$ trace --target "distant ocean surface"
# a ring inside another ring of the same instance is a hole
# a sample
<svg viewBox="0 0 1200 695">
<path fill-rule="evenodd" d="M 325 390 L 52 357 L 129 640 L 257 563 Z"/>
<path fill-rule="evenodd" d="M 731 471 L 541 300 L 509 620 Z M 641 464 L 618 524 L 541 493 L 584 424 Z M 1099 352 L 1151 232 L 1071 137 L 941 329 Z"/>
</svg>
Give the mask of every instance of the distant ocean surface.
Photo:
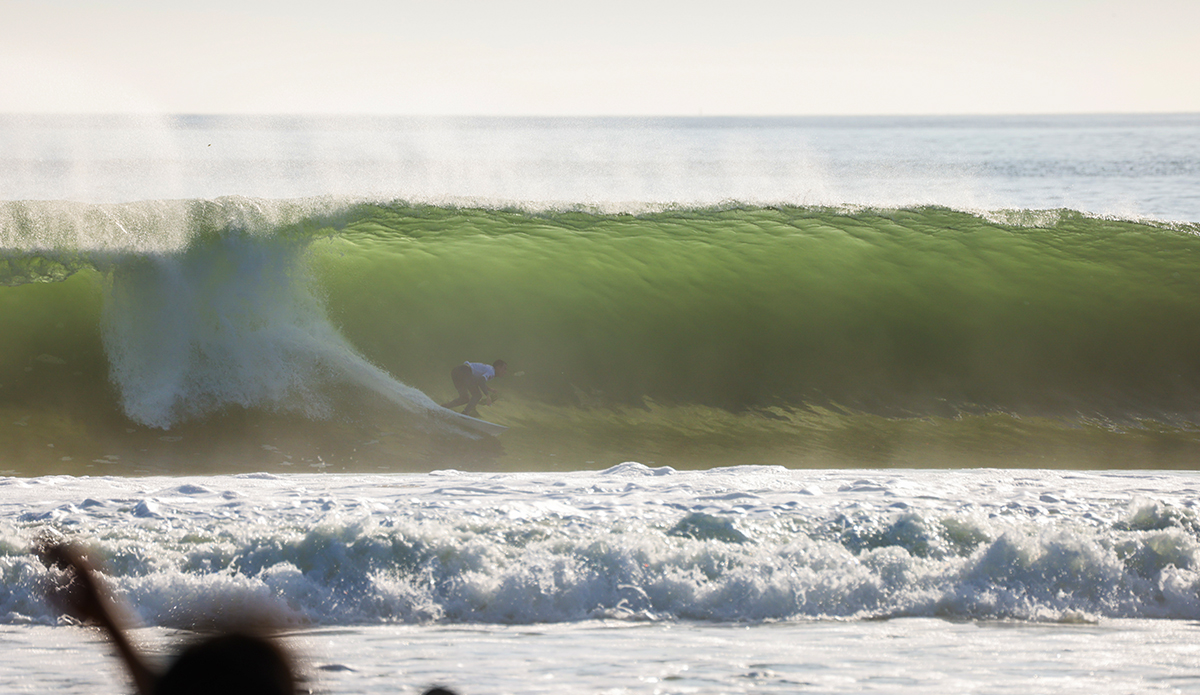
<svg viewBox="0 0 1200 695">
<path fill-rule="evenodd" d="M 62 622 L 40 598 L 45 571 L 28 552 L 31 539 L 52 529 L 101 550 L 114 588 L 132 603 L 154 650 L 221 612 L 264 605 L 285 616 L 315 692 L 394 693 L 443 682 L 465 692 L 1183 692 L 1194 686 L 1200 655 L 1190 644 L 1200 612 L 1200 525 L 1195 514 L 1200 412 L 1200 115 L 1047 117 L 459 119 L 0 116 L 0 476 L 0 632 L 17 656 L 0 673 L 4 691 L 121 692 L 122 676 L 87 631 Z M 448 372 L 456 363 L 500 359 L 511 364 L 483 418 L 510 428 L 497 438 L 465 430 L 436 406 L 454 395 Z M 45 668 L 55 650 L 88 667 L 78 674 Z"/>
</svg>

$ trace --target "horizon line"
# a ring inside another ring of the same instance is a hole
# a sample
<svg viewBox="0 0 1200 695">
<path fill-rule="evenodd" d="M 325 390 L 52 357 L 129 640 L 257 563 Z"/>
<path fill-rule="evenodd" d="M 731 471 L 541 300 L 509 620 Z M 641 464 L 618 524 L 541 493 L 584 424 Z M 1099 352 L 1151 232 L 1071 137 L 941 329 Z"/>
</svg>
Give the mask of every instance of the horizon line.
<svg viewBox="0 0 1200 695">
<path fill-rule="evenodd" d="M 840 118 L 973 118 L 984 117 L 1007 118 L 1053 117 L 1195 116 L 1200 116 L 1200 111 L 1185 111 L 1056 111 L 885 113 L 712 113 L 688 114 L 684 113 L 562 114 L 547 114 L 453 113 L 433 114 L 390 112 L 308 112 L 262 111 L 258 112 L 216 111 L 0 111 L 0 117 L 96 117 L 187 118 L 376 118 L 387 119 L 394 118 L 431 120 L 446 119 L 559 119 L 563 120 L 602 119 L 799 119 Z"/>
</svg>

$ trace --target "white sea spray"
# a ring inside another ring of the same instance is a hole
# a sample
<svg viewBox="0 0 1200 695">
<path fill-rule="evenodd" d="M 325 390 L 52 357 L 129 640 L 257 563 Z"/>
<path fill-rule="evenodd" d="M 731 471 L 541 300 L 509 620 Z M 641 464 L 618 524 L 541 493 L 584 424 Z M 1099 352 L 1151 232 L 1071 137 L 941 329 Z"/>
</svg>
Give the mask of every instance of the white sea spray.
<svg viewBox="0 0 1200 695">
<path fill-rule="evenodd" d="M 0 595 L 0 613 L 10 622 L 53 622 L 57 615 L 39 599 L 44 571 L 27 549 L 37 535 L 52 530 L 95 548 L 106 558 L 109 580 L 146 624 L 179 627 L 206 623 L 214 614 L 263 610 L 296 624 L 339 625 L 408 623 L 493 624 L 557 623 L 591 619 L 753 621 L 919 616 L 1066 621 L 1118 618 L 1196 618 L 1200 613 L 1196 531 L 1186 525 L 1200 480 L 1193 474 L 1070 474 L 1045 471 L 795 471 L 771 467 L 739 467 L 689 473 L 628 463 L 598 473 L 240 476 L 179 479 L 51 478 L 0 480 L 5 588 Z M 1160 510 L 1155 528 L 1140 528 L 1148 504 Z"/>
</svg>

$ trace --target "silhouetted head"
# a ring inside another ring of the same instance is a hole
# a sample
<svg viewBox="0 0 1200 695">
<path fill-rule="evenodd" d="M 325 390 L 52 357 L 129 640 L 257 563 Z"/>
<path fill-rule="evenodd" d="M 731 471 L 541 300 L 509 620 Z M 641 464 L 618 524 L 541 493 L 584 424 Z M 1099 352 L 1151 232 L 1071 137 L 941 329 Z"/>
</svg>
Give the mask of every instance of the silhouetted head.
<svg viewBox="0 0 1200 695">
<path fill-rule="evenodd" d="M 492 365 L 495 371 L 496 378 L 497 377 L 503 376 L 507 370 L 507 363 L 503 360 L 496 360 Z"/>
<path fill-rule="evenodd" d="M 294 695 L 296 684 L 291 659 L 277 644 L 265 638 L 245 633 L 229 633 L 203 640 L 185 649 L 155 686 L 153 695 Z"/>
<path fill-rule="evenodd" d="M 441 687 L 435 687 L 425 691 L 424 695 L 457 695 L 455 692 Z"/>
</svg>

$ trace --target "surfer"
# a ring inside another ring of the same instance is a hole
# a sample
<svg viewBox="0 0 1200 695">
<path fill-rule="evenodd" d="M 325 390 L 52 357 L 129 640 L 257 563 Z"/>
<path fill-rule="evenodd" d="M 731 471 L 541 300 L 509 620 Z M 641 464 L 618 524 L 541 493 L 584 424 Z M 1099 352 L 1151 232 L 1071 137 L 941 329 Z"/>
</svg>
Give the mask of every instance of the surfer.
<svg viewBox="0 0 1200 695">
<path fill-rule="evenodd" d="M 507 363 L 503 360 L 497 360 L 490 365 L 485 363 L 466 362 L 451 369 L 451 378 L 459 394 L 458 398 L 441 406 L 450 409 L 466 404 L 463 414 L 472 417 L 480 417 L 475 407 L 486 393 L 488 397 L 487 404 L 491 405 L 494 399 L 494 392 L 489 389 L 487 382 L 494 378 L 503 377 L 507 370 Z"/>
</svg>

